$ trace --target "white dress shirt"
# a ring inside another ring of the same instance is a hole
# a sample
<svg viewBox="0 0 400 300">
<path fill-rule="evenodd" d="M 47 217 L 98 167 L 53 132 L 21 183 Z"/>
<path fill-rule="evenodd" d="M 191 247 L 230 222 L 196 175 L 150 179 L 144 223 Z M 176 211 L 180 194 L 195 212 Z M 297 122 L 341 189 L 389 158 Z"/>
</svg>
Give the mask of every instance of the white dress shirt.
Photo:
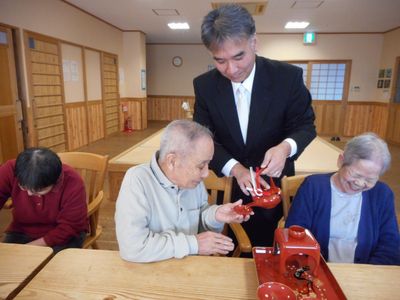
<svg viewBox="0 0 400 300">
<path fill-rule="evenodd" d="M 235 82 L 231 82 L 234 93 L 235 101 L 236 106 L 241 130 L 244 143 L 246 144 L 249 116 L 251 104 L 251 98 L 256 66 L 255 63 L 251 72 L 247 78 L 241 83 Z M 235 159 L 231 159 L 223 166 L 222 173 L 226 176 L 231 176 L 231 171 L 234 166 L 239 162 Z M 297 152 L 297 145 L 295 141 L 290 138 L 284 139 L 290 144 L 291 150 L 289 157 L 294 156 Z M 238 89 L 241 91 L 241 95 L 243 98 L 240 102 L 241 105 L 247 105 L 246 109 L 238 109 L 238 104 L 239 100 L 238 98 L 239 94 Z"/>
</svg>

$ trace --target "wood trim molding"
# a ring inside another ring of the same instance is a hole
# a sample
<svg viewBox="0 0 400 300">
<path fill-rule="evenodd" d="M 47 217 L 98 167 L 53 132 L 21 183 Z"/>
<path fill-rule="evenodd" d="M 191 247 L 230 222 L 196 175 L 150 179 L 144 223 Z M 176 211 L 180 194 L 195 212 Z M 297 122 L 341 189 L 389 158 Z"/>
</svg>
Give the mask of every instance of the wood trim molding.
<svg viewBox="0 0 400 300">
<path fill-rule="evenodd" d="M 194 98 L 194 95 L 147 95 L 147 98 L 174 98 L 172 99 L 181 98 Z"/>
</svg>

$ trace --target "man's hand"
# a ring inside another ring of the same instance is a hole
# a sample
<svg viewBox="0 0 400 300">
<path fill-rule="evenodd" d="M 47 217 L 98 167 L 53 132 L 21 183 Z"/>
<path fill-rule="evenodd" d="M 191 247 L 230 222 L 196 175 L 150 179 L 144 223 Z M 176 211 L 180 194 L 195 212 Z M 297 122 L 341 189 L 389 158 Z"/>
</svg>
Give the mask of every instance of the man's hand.
<svg viewBox="0 0 400 300">
<path fill-rule="evenodd" d="M 222 223 L 241 223 L 249 220 L 250 216 L 254 214 L 254 212 L 253 212 L 249 215 L 244 216 L 235 212 L 234 207 L 242 204 L 242 200 L 241 199 L 233 203 L 230 203 L 219 206 L 217 210 L 216 211 L 216 220 Z"/>
<path fill-rule="evenodd" d="M 253 189 L 257 187 L 253 187 L 251 180 L 250 171 L 242 165 L 238 163 L 232 168 L 231 173 L 231 175 L 235 177 L 237 181 L 239 186 L 244 194 L 248 196 L 249 195 L 251 194 L 253 197 L 254 195 Z M 269 188 L 268 184 L 264 179 L 260 177 L 260 185 L 265 188 Z"/>
<path fill-rule="evenodd" d="M 290 143 L 284 141 L 276 146 L 269 149 L 265 154 L 264 159 L 261 165 L 261 168 L 265 168 L 261 174 L 267 175 L 271 177 L 280 177 L 280 176 L 285 165 L 286 159 L 289 155 L 291 151 Z"/>
<path fill-rule="evenodd" d="M 218 254 L 225 255 L 234 250 L 234 245 L 232 239 L 220 233 L 216 233 L 211 231 L 207 231 L 196 235 L 197 240 L 198 244 L 198 255 L 211 255 Z"/>
</svg>

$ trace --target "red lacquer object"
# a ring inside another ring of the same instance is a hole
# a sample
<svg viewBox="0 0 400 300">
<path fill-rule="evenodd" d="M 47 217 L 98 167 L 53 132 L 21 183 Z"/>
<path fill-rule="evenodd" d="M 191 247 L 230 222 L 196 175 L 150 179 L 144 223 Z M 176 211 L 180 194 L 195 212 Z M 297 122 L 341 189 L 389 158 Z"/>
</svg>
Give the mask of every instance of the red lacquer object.
<svg viewBox="0 0 400 300">
<path fill-rule="evenodd" d="M 278 228 L 275 232 L 274 247 L 253 247 L 253 255 L 260 285 L 257 291 L 258 298 L 261 300 L 272 299 L 294 299 L 298 300 L 325 299 L 333 300 L 337 299 L 341 300 L 346 298 L 323 258 L 320 255 L 320 247 L 310 231 L 300 226 L 292 226 L 289 228 Z"/>
<path fill-rule="evenodd" d="M 252 197 L 253 201 L 247 204 L 243 205 L 239 205 L 234 207 L 235 212 L 244 216 L 248 215 L 253 212 L 252 207 L 261 207 L 266 209 L 270 209 L 276 207 L 281 201 L 280 192 L 281 194 L 281 189 L 275 185 L 275 184 L 271 176 L 270 178 L 270 189 L 262 189 L 260 183 L 260 179 L 261 173 L 264 169 L 256 167 L 256 185 L 254 189 L 254 196 Z"/>
</svg>

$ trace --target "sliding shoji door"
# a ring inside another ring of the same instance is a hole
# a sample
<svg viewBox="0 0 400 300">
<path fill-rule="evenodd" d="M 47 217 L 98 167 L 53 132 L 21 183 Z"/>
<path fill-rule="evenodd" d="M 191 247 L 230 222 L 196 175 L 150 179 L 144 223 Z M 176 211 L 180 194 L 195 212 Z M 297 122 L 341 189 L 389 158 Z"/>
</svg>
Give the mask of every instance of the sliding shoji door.
<svg viewBox="0 0 400 300">
<path fill-rule="evenodd" d="M 50 148 L 56 152 L 60 152 L 68 150 L 67 136 L 65 122 L 64 103 L 62 79 L 62 73 L 59 44 L 57 40 L 44 36 L 28 32 L 26 32 L 27 63 L 31 86 L 30 91 L 31 109 L 33 125 L 32 131 L 33 145 Z"/>
<path fill-rule="evenodd" d="M 102 53 L 102 81 L 103 103 L 105 135 L 108 136 L 115 133 L 119 131 L 119 100 L 118 77 L 118 59 L 116 55 L 106 53 Z"/>
</svg>

